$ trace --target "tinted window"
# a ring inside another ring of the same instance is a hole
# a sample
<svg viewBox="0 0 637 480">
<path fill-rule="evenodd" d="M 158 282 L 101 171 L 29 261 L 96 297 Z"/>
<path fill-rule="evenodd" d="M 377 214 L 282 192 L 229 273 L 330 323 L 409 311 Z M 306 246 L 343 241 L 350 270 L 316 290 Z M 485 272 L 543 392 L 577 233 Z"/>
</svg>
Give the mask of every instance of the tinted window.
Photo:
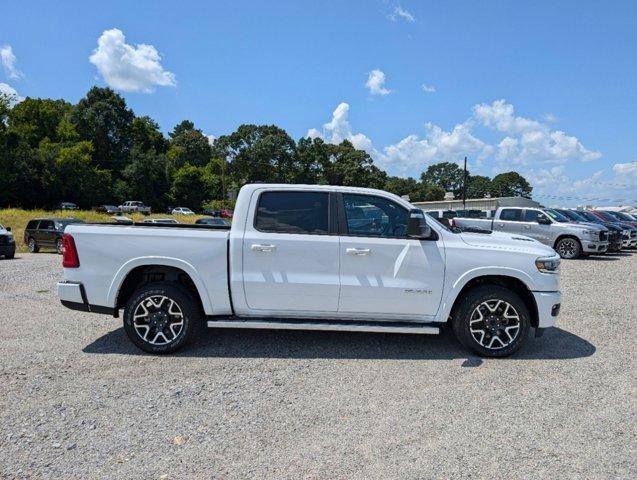
<svg viewBox="0 0 637 480">
<path fill-rule="evenodd" d="M 329 197 L 328 193 L 310 192 L 266 192 L 260 195 L 257 211 L 255 226 L 258 230 L 267 232 L 280 233 L 315 234 L 328 234 L 328 213 Z"/>
<path fill-rule="evenodd" d="M 35 229 L 37 228 L 38 220 L 32 220 L 28 222 L 26 229 Z"/>
<path fill-rule="evenodd" d="M 54 229 L 53 221 L 47 220 L 42 220 L 39 225 L 39 229 L 44 230 Z"/>
<path fill-rule="evenodd" d="M 519 209 L 503 209 L 500 214 L 500 215 L 499 219 L 505 221 L 521 221 L 521 212 L 523 212 Z"/>
<path fill-rule="evenodd" d="M 525 215 L 525 221 L 528 222 L 537 222 L 539 212 L 535 210 L 526 210 Z"/>
<path fill-rule="evenodd" d="M 409 212 L 399 205 L 385 198 L 363 195 L 343 194 L 348 234 L 375 237 L 406 237 Z"/>
</svg>

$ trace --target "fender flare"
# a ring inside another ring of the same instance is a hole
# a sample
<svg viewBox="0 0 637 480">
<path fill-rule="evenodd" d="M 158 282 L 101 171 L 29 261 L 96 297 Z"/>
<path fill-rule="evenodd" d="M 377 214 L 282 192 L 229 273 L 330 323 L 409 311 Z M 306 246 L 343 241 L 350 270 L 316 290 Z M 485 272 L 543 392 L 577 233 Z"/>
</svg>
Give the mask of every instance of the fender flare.
<svg viewBox="0 0 637 480">
<path fill-rule="evenodd" d="M 479 267 L 467 271 L 460 276 L 449 289 L 441 305 L 441 312 L 439 317 L 443 321 L 447 321 L 453 307 L 462 289 L 471 281 L 479 277 L 492 276 L 502 276 L 514 278 L 522 282 L 527 287 L 529 291 L 533 291 L 533 278 L 527 273 L 518 269 L 506 267 Z"/>
<path fill-rule="evenodd" d="M 126 262 L 119 268 L 110 284 L 107 296 L 108 305 L 115 307 L 118 294 L 124 281 L 130 272 L 137 267 L 146 266 L 163 266 L 176 268 L 182 270 L 190 276 L 196 288 L 201 300 L 205 312 L 212 311 L 212 301 L 201 277 L 192 264 L 176 258 L 157 256 L 146 256 L 134 258 Z"/>
</svg>

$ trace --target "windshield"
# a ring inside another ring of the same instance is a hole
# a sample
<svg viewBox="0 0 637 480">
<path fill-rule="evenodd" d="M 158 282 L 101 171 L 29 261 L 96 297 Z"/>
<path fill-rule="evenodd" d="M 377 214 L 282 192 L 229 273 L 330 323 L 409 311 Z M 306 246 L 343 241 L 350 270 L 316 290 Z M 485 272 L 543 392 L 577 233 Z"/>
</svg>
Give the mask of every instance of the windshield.
<svg viewBox="0 0 637 480">
<path fill-rule="evenodd" d="M 614 217 L 614 216 L 602 211 L 596 211 L 597 216 L 598 215 L 605 220 L 609 222 L 616 222 L 619 220 L 618 219 Z"/>
<path fill-rule="evenodd" d="M 622 212 L 610 212 L 611 214 L 612 215 L 622 220 L 630 221 L 634 221 L 630 216 Z"/>
<path fill-rule="evenodd" d="M 585 211 L 581 211 L 577 213 L 589 221 L 596 223 L 601 223 L 601 220 L 593 214 L 589 212 Z"/>
<path fill-rule="evenodd" d="M 551 209 L 545 209 L 544 212 L 553 220 L 562 223 L 569 223 L 570 219 L 555 210 Z"/>
<path fill-rule="evenodd" d="M 578 222 L 582 221 L 586 221 L 586 219 L 575 212 L 570 210 L 556 210 L 557 212 L 574 221 Z"/>
</svg>

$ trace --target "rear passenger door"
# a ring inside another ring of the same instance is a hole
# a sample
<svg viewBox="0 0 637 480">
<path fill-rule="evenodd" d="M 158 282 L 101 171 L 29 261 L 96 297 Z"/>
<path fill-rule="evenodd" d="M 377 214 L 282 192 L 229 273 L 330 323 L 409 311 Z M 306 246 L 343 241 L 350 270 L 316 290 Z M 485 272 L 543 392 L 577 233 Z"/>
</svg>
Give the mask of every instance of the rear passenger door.
<svg viewBox="0 0 637 480">
<path fill-rule="evenodd" d="M 39 225 L 36 236 L 36 240 L 39 245 L 43 245 L 50 246 L 55 243 L 55 236 L 56 234 L 54 226 L 54 222 L 51 220 L 42 220 Z"/>
<path fill-rule="evenodd" d="M 517 234 L 521 233 L 522 209 L 512 208 L 503 208 L 500 212 L 499 218 L 495 219 L 493 223 L 493 231 L 500 231 L 508 233 Z"/>
<path fill-rule="evenodd" d="M 243 281 L 245 300 L 249 309 L 269 315 L 278 314 L 284 315 L 333 313 L 337 311 L 340 285 L 339 280 L 339 267 L 337 226 L 332 203 L 333 194 L 323 191 L 266 190 L 253 194 L 250 210 L 253 214 L 246 224 L 243 241 Z"/>
</svg>

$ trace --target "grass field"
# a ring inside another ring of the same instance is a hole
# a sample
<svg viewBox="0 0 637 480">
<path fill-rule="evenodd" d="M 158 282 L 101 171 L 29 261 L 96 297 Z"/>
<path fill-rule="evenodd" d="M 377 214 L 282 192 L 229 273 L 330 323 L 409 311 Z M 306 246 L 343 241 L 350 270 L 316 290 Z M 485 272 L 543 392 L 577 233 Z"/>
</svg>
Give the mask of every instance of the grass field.
<svg viewBox="0 0 637 480">
<path fill-rule="evenodd" d="M 0 224 L 6 227 L 11 227 L 15 239 L 18 252 L 26 252 L 27 248 L 24 241 L 24 230 L 29 220 L 36 218 L 62 218 L 71 217 L 80 219 L 89 222 L 111 222 L 113 220 L 111 215 L 99 213 L 92 211 L 79 210 L 75 211 L 61 210 L 56 211 L 34 210 L 10 209 L 0 209 Z M 204 217 L 199 215 L 172 215 L 159 213 L 146 216 L 139 214 L 126 214 L 125 216 L 135 221 L 141 221 L 147 218 L 174 218 L 180 223 L 193 223 L 198 219 Z"/>
</svg>

